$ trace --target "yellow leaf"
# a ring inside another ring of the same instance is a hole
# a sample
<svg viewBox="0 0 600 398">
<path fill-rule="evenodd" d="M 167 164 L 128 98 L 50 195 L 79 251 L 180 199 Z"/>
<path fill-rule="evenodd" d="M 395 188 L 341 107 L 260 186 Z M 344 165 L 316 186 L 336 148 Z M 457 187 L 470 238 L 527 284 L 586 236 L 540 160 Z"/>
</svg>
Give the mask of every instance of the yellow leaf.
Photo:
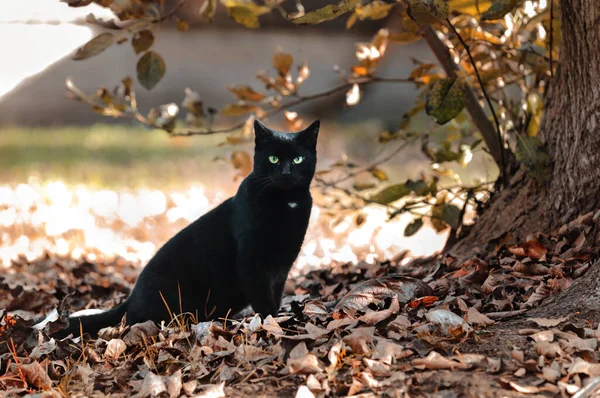
<svg viewBox="0 0 600 398">
<path fill-rule="evenodd" d="M 291 20 L 294 24 L 316 24 L 333 19 L 350 11 L 355 9 L 360 3 L 360 0 L 343 0 L 337 4 L 331 4 L 311 12 L 309 12 L 302 16 Z"/>
<path fill-rule="evenodd" d="M 187 32 L 189 29 L 189 23 L 183 20 L 177 19 L 176 26 L 177 30 L 183 32 Z"/>
<path fill-rule="evenodd" d="M 422 36 L 419 34 L 414 33 L 410 32 L 401 32 L 397 33 L 394 33 L 390 34 L 389 39 L 394 42 L 401 44 L 410 44 L 419 40 Z"/>
<path fill-rule="evenodd" d="M 251 1 L 239 0 L 221 0 L 221 2 L 227 9 L 229 16 L 237 22 L 249 28 L 258 28 L 260 25 L 258 20 L 258 16 L 265 14 L 271 11 L 271 7 L 261 6 L 256 4 Z"/>
<path fill-rule="evenodd" d="M 202 16 L 206 18 L 210 23 L 213 19 L 216 11 L 217 5 L 217 0 L 205 0 L 201 7 L 200 8 L 200 12 Z"/>
<path fill-rule="evenodd" d="M 459 13 L 475 16 L 479 15 L 485 10 L 492 4 L 492 0 L 449 0 L 448 4 L 450 12 L 454 12 Z"/>
<path fill-rule="evenodd" d="M 391 3 L 391 4 L 384 3 L 384 1 L 376 0 L 364 6 L 360 5 L 355 9 L 355 13 L 361 21 L 367 19 L 376 20 L 384 18 L 389 14 L 389 12 L 396 4 Z"/>
<path fill-rule="evenodd" d="M 388 179 L 388 177 L 386 173 L 382 170 L 377 168 L 374 168 L 370 170 L 371 174 L 376 178 L 381 181 L 387 181 Z"/>
<path fill-rule="evenodd" d="M 287 76 L 291 68 L 293 61 L 293 59 L 291 55 L 287 53 L 278 52 L 273 55 L 273 63 L 274 67 L 279 71 L 280 76 Z"/>
</svg>

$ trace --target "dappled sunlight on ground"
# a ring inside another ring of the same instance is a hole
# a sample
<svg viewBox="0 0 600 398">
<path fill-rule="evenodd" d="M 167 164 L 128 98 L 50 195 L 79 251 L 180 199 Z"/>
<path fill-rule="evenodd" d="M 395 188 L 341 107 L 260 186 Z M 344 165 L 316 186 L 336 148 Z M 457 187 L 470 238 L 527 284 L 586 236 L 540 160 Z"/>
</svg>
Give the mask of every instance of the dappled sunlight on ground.
<svg viewBox="0 0 600 398">
<path fill-rule="evenodd" d="M 7 268 L 22 255 L 30 262 L 49 253 L 88 259 L 92 261 L 119 258 L 142 265 L 147 262 L 163 243 L 188 224 L 227 198 L 224 192 L 208 192 L 201 186 L 192 186 L 187 189 L 164 191 L 152 189 L 123 190 L 91 189 L 83 185 L 69 186 L 61 182 L 0 185 L 0 262 Z M 414 256 L 428 255 L 442 248 L 446 237 L 429 228 L 424 228 L 410 238 L 403 237 L 403 230 L 413 217 L 406 214 L 388 223 L 386 209 L 369 206 L 362 211 L 362 224 L 356 225 L 357 214 L 350 214 L 344 218 L 334 220 L 315 205 L 304 246 L 296 264 L 296 270 L 300 271 L 338 263 L 356 262 L 360 259 L 370 262 L 392 258 L 403 250 L 409 250 Z"/>
</svg>

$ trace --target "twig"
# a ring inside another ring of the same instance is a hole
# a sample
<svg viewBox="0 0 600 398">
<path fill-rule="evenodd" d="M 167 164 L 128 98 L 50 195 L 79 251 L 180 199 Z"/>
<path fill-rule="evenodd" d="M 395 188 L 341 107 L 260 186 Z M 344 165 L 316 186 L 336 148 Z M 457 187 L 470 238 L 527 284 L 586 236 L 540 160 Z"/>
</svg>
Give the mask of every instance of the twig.
<svg viewBox="0 0 600 398">
<path fill-rule="evenodd" d="M 501 174 L 503 180 L 503 184 L 507 186 L 506 163 L 504 153 L 504 148 L 500 124 L 497 116 L 486 90 L 469 48 L 462 37 L 447 17 L 446 21 L 464 48 L 470 60 L 476 75 L 482 91 L 494 119 L 496 125 L 498 144 L 500 148 Z"/>
<path fill-rule="evenodd" d="M 550 0 L 550 11 L 549 9 L 550 17 L 550 22 L 549 29 L 550 27 L 549 38 L 549 48 L 550 52 L 549 56 L 550 76 L 553 77 L 553 18 L 553 8 L 554 0 Z"/>
<path fill-rule="evenodd" d="M 151 21 L 151 23 L 159 23 L 164 21 L 172 16 L 176 13 L 186 4 L 188 0 L 181 0 L 177 6 L 176 6 L 170 11 L 166 14 L 162 16 L 161 17 Z"/>
<path fill-rule="evenodd" d="M 337 184 L 345 181 L 359 174 L 370 170 L 381 164 L 385 163 L 395 156 L 408 146 L 413 140 L 408 140 L 399 146 L 387 155 L 376 161 L 367 166 L 363 167 L 346 174 L 343 178 L 338 179 L 333 183 Z"/>
<path fill-rule="evenodd" d="M 273 116 L 283 111 L 308 101 L 326 97 L 351 88 L 355 84 L 364 85 L 374 83 L 380 83 L 384 82 L 393 83 L 413 83 L 413 81 L 407 78 L 392 78 L 371 77 L 366 78 L 350 80 L 343 84 L 321 92 L 305 96 L 297 96 L 295 100 L 291 101 L 271 110 L 267 111 L 261 119 Z M 200 131 L 189 130 L 185 132 L 177 133 L 171 133 L 170 136 L 182 136 L 205 135 L 228 133 L 234 131 L 243 127 L 247 122 L 243 121 L 233 126 L 219 129 Z"/>
</svg>

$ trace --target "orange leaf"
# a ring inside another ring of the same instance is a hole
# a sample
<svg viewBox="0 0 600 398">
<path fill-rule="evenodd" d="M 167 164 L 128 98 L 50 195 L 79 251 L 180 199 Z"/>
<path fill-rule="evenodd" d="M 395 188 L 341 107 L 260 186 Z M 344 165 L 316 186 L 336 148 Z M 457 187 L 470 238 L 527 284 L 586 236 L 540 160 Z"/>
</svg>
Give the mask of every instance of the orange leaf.
<svg viewBox="0 0 600 398">
<path fill-rule="evenodd" d="M 439 298 L 435 296 L 425 296 L 416 299 L 408 303 L 409 307 L 414 309 L 415 308 L 431 306 L 434 303 L 439 300 Z"/>
</svg>

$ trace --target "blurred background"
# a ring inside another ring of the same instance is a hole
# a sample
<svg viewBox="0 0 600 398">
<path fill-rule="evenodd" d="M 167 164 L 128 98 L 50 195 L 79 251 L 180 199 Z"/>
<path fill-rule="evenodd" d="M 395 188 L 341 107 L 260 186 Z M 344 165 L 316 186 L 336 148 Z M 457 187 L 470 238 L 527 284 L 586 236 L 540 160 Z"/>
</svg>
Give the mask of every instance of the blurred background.
<svg viewBox="0 0 600 398">
<path fill-rule="evenodd" d="M 0 262 L 5 268 L 23 256 L 29 261 L 51 254 L 93 260 L 120 258 L 143 265 L 174 233 L 234 193 L 241 179 L 229 159 L 240 148 L 223 145 L 224 135 L 201 137 L 170 137 L 163 131 L 148 129 L 132 121 L 101 116 L 82 103 L 66 98 L 65 79 L 70 78 L 85 92 L 95 92 L 100 85 L 112 89 L 124 76 L 135 76 L 136 56 L 129 43 L 115 46 L 88 60 L 73 61 L 73 52 L 103 30 L 85 23 L 86 14 L 108 19 L 114 16 L 107 10 L 93 5 L 74 9 L 57 0 L 24 0 L 0 3 L 0 32 L 3 54 L 0 70 Z M 257 71 L 271 69 L 273 52 L 281 51 L 291 54 L 296 62 L 306 61 L 312 72 L 300 90 L 306 96 L 340 84 L 335 68 L 349 68 L 356 60 L 356 42 L 369 42 L 377 31 L 393 21 L 394 15 L 379 21 L 360 22 L 347 31 L 344 17 L 313 27 L 298 27 L 272 15 L 261 17 L 261 29 L 253 31 L 231 21 L 221 8 L 211 25 L 196 19 L 201 1 L 188 1 L 177 14 L 191 24 L 189 32 L 177 32 L 174 23 L 165 23 L 155 30 L 155 48 L 167 62 L 166 76 L 150 91 L 136 84 L 137 100 L 142 113 L 159 104 L 183 101 L 186 87 L 199 93 L 204 103 L 218 109 L 233 101 L 226 84 L 260 85 L 256 78 Z M 332 216 L 316 189 L 312 221 L 297 269 L 361 260 L 374 261 L 391 258 L 408 249 L 413 256 L 432 254 L 443 246 L 446 235 L 425 227 L 408 239 L 402 232 L 413 216 L 406 214 L 387 223 L 387 209 L 376 206 Z M 413 106 L 418 91 L 411 84 L 371 84 L 363 91 L 361 103 L 349 108 L 344 92 L 304 104 L 296 109 L 305 125 L 317 117 L 323 121 L 319 145 L 319 168 L 323 169 L 343 158 L 360 164 L 366 164 L 389 153 L 392 147 L 378 142 L 380 132 L 396 128 L 403 114 Z M 401 46 L 390 45 L 378 66 L 378 76 L 406 78 L 419 62 L 436 62 L 424 42 L 418 42 Z M 420 178 L 432 166 L 417 147 L 407 147 L 382 166 L 391 181 Z M 493 180 L 495 171 L 483 158 L 475 156 L 468 171 L 458 170 L 464 183 Z M 427 118 L 415 118 L 416 129 L 429 130 L 433 122 Z M 269 127 L 286 129 L 282 117 L 267 120 Z M 306 8 L 315 8 L 319 1 L 303 1 Z M 251 153 L 251 143 L 243 147 Z M 438 129 L 437 135 L 450 134 Z"/>
</svg>

